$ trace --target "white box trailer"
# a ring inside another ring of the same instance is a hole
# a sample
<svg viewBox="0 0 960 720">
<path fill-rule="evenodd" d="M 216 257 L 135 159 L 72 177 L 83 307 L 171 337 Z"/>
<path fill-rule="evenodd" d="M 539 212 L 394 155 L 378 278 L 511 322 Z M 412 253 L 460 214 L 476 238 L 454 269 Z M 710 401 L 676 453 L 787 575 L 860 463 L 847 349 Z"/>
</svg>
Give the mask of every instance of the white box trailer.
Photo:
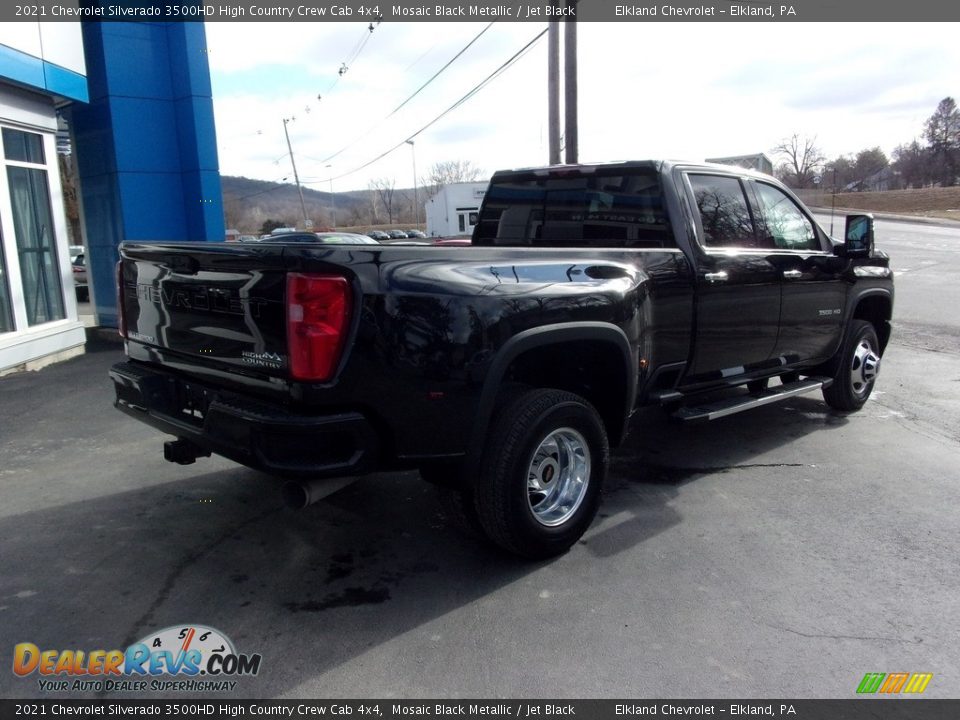
<svg viewBox="0 0 960 720">
<path fill-rule="evenodd" d="M 478 220 L 480 206 L 489 182 L 462 182 L 445 185 L 425 204 L 426 232 L 429 237 L 447 237 L 470 236 Z"/>
</svg>

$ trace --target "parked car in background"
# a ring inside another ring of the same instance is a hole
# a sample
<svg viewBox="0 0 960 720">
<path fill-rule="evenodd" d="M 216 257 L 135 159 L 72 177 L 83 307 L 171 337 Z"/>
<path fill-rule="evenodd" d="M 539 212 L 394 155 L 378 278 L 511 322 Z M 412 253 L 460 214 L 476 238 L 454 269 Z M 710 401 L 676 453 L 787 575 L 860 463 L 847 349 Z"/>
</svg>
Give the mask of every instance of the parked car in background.
<svg viewBox="0 0 960 720">
<path fill-rule="evenodd" d="M 258 239 L 258 237 L 253 235 L 240 235 L 238 239 L 239 242 L 256 242 Z"/>
<path fill-rule="evenodd" d="M 340 232 L 323 232 L 317 234 L 321 242 L 327 244 L 355 244 L 376 245 L 380 243 L 366 235 L 354 233 Z"/>
<path fill-rule="evenodd" d="M 377 241 L 382 241 L 390 239 L 390 235 L 383 231 L 377 230 L 372 230 L 367 233 L 367 236 Z"/>
<path fill-rule="evenodd" d="M 426 234 L 419 230 L 414 229 L 410 229 L 405 231 L 408 238 L 413 239 L 424 239 L 427 237 Z"/>
<path fill-rule="evenodd" d="M 408 237 L 407 233 L 401 230 L 394 229 L 389 231 L 388 230 L 388 234 L 391 239 L 407 239 Z"/>
<path fill-rule="evenodd" d="M 85 302 L 89 300 L 89 291 L 87 273 L 87 269 L 85 263 L 85 253 L 81 253 L 72 258 L 72 272 L 78 301 Z"/>
<path fill-rule="evenodd" d="M 377 241 L 365 235 L 342 232 L 334 232 L 316 233 L 297 231 L 299 232 L 274 234 L 260 240 L 262 242 L 307 243 L 340 244 L 346 245 L 357 244 L 378 245 Z"/>
</svg>

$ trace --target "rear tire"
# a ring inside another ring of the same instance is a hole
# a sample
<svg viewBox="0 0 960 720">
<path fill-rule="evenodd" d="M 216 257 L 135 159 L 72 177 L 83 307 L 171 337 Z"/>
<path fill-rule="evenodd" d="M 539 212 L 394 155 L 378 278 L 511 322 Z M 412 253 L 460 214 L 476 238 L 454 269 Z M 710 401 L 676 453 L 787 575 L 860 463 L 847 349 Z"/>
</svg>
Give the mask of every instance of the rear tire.
<svg viewBox="0 0 960 720">
<path fill-rule="evenodd" d="M 824 401 L 833 408 L 842 411 L 855 411 L 861 409 L 872 392 L 880 366 L 880 346 L 876 332 L 872 324 L 863 320 L 853 320 L 841 350 L 832 385 L 823 390 Z"/>
<path fill-rule="evenodd" d="M 609 462 L 609 449 L 605 428 L 595 409 L 583 398 L 568 392 L 551 389 L 534 389 L 524 392 L 503 406 L 493 422 L 493 429 L 483 455 L 480 472 L 473 490 L 474 501 L 480 524 L 491 541 L 509 552 L 530 559 L 543 559 L 564 553 L 583 535 L 596 515 Z"/>
</svg>

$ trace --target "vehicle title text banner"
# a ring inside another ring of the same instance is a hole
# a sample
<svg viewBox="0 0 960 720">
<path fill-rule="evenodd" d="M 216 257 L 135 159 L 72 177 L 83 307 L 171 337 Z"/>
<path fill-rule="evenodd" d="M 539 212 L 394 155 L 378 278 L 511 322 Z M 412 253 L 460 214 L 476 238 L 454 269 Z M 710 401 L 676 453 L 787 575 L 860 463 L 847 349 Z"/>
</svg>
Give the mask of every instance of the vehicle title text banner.
<svg viewBox="0 0 960 720">
<path fill-rule="evenodd" d="M 171 3 L 146 0 L 63 0 L 57 2 L 42 1 L 29 3 L 14 2 L 0 7 L 0 21 L 74 21 L 78 20 L 158 22 L 198 21 L 211 22 L 248 22 L 271 21 L 304 22 L 393 22 L 467 21 L 547 22 L 553 20 L 575 20 L 581 22 L 868 22 L 960 21 L 960 3 L 945 3 L 940 0 L 916 0 L 906 3 L 887 0 L 789 0 L 780 2 L 715 0 L 676 2 L 619 2 L 615 0 L 590 0 L 546 2 L 531 1 L 469 2 L 398 0 L 387 2 L 371 0 L 215 0 L 211 2 Z"/>
<path fill-rule="evenodd" d="M 811 700 L 758 699 L 742 700 L 673 700 L 631 699 L 607 700 L 518 700 L 514 699 L 412 700 L 245 700 L 216 697 L 190 698 L 177 697 L 164 700 L 105 699 L 97 700 L 44 699 L 40 700 L 0 700 L 0 718 L 51 716 L 116 717 L 136 715 L 191 718 L 273 717 L 297 718 L 330 716 L 345 720 L 398 720 L 416 717 L 426 720 L 457 718 L 473 720 L 508 719 L 529 720 L 551 720 L 557 716 L 582 720 L 638 720 L 643 717 L 711 717 L 715 718 L 770 717 L 798 720 L 944 720 L 960 717 L 960 700 L 885 699 Z"/>
</svg>

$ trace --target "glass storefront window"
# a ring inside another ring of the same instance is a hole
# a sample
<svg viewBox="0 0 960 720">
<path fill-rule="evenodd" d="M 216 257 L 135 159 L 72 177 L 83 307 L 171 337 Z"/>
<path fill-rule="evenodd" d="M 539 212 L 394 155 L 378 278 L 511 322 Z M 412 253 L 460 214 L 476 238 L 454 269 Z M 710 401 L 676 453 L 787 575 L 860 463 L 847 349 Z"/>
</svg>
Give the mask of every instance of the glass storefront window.
<svg viewBox="0 0 960 720">
<path fill-rule="evenodd" d="M 0 331 L 8 332 L 15 328 L 10 300 L 10 284 L 6 277 L 9 262 L 18 262 L 27 325 L 32 326 L 66 318 L 66 311 L 57 253 L 53 211 L 50 205 L 50 183 L 42 134 L 7 127 L 3 129 L 3 156 L 6 161 L 7 181 L 17 259 L 12 257 L 14 243 L 7 243 L 8 255 L 0 265 L 4 277 L 0 277 Z"/>
<path fill-rule="evenodd" d="M 42 138 L 39 134 L 16 130 L 4 127 L 2 132 L 5 158 L 8 160 L 41 164 L 45 164 Z"/>
<path fill-rule="evenodd" d="M 14 330 L 13 316 L 8 285 L 5 257 L 2 245 L 2 239 L 0 239 L 0 333 L 10 332 Z"/>
<path fill-rule="evenodd" d="M 7 172 L 27 319 L 29 326 L 66 318 L 55 245 L 55 238 L 46 170 L 8 165 Z"/>
</svg>

